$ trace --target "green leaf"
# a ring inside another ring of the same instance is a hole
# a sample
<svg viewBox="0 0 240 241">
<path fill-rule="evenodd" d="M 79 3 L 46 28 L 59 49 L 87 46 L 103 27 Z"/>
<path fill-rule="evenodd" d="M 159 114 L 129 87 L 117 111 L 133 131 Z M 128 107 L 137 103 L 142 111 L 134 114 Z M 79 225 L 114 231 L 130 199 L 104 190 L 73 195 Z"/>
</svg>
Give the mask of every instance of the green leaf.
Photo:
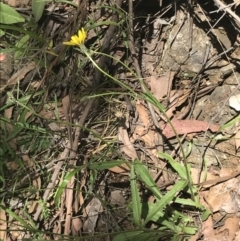
<svg viewBox="0 0 240 241">
<path fill-rule="evenodd" d="M 113 241 L 136 241 L 136 237 L 143 234 L 145 232 L 141 231 L 131 231 L 129 232 L 125 232 L 120 234 L 115 237 L 114 237 Z"/>
<path fill-rule="evenodd" d="M 209 215 L 211 215 L 211 211 L 207 210 L 201 215 L 201 220 L 205 221 L 206 220 L 208 219 Z"/>
<path fill-rule="evenodd" d="M 112 240 L 115 241 L 149 241 L 166 240 L 172 240 L 170 237 L 174 234 L 170 231 L 149 230 L 145 230 L 143 231 L 134 231 L 124 232 L 120 234 L 119 234 Z"/>
<path fill-rule="evenodd" d="M 3 3 L 0 3 L 0 23 L 7 24 L 11 24 L 18 23 L 26 21 L 25 20 L 15 9 Z"/>
<path fill-rule="evenodd" d="M 4 31 L 0 29 L 0 37 L 6 34 L 5 33 Z"/>
<path fill-rule="evenodd" d="M 102 170 L 108 169 L 113 167 L 122 165 L 124 162 L 120 160 L 116 160 L 118 161 L 110 161 L 104 162 L 94 163 L 89 165 L 89 169 Z"/>
<path fill-rule="evenodd" d="M 135 172 L 134 169 L 134 165 L 131 166 L 130 177 L 131 190 L 132 198 L 132 205 L 133 213 L 134 223 L 139 227 L 143 226 L 142 225 L 141 220 L 141 211 L 142 207 L 140 199 L 140 195 L 139 194 L 137 185 Z"/>
<path fill-rule="evenodd" d="M 144 93 L 143 92 L 143 96 L 146 101 L 149 102 L 155 106 L 163 113 L 167 112 L 166 111 L 163 105 L 161 104 L 160 103 L 154 95 L 151 95 L 153 94 L 149 91 L 148 91 Z"/>
<path fill-rule="evenodd" d="M 192 177 L 190 173 L 190 167 L 187 163 L 187 168 L 188 174 L 187 176 L 186 169 L 183 165 L 182 165 L 174 160 L 173 159 L 171 156 L 166 153 L 159 153 L 159 154 L 161 157 L 166 159 L 172 167 L 178 174 L 181 178 L 189 181 L 189 183 L 188 187 L 185 191 L 191 194 L 192 193 L 197 194 L 198 192 L 197 188 L 195 186 L 191 185 L 192 181 Z M 188 177 L 189 175 L 189 179 Z"/>
<path fill-rule="evenodd" d="M 143 203 L 142 206 L 142 218 L 145 219 L 150 212 L 155 208 L 155 203 L 146 202 L 148 203 Z M 164 213 L 160 210 L 158 210 L 155 214 L 153 218 L 152 216 L 152 221 L 157 222 L 160 218 L 164 216 Z"/>
<path fill-rule="evenodd" d="M 135 160 L 134 164 L 135 166 L 135 170 L 138 175 L 139 178 L 155 196 L 159 199 L 163 196 L 162 195 L 151 176 L 150 175 L 147 169 L 144 165 L 144 164 L 139 161 L 140 160 Z"/>
<path fill-rule="evenodd" d="M 45 6 L 45 2 L 41 0 L 32 0 L 32 12 L 34 16 L 36 22 L 38 22 L 42 16 Z"/>
<path fill-rule="evenodd" d="M 192 206 L 200 209 L 203 210 L 205 209 L 204 206 L 203 206 L 199 203 L 195 202 L 190 199 L 188 199 L 176 198 L 175 201 L 177 203 L 184 205 Z"/>
<path fill-rule="evenodd" d="M 174 161 L 172 157 L 166 153 L 159 153 L 159 155 L 163 158 L 167 160 L 172 167 L 179 175 L 182 179 L 187 179 L 186 170 L 184 166 L 179 163 L 175 161 Z"/>
<path fill-rule="evenodd" d="M 162 225 L 173 231 L 177 233 L 180 233 L 181 231 L 181 227 L 178 225 L 174 225 L 176 224 L 172 221 L 169 221 L 164 218 L 166 217 L 160 218 L 163 220 L 159 220 L 163 222 L 160 222 L 161 224 Z"/>
<path fill-rule="evenodd" d="M 28 230 L 32 230 L 34 228 L 30 225 L 23 219 L 14 212 L 9 209 L 10 208 L 5 208 L 4 206 L 0 205 L 0 208 L 4 209 L 9 215 L 10 216 L 15 219 L 20 223 L 20 225 L 28 229 Z"/>
<path fill-rule="evenodd" d="M 197 232 L 197 228 L 195 227 L 186 226 L 185 228 L 184 226 L 182 231 L 186 234 L 192 235 L 196 233 Z"/>
<path fill-rule="evenodd" d="M 39 41 L 43 42 L 46 40 L 42 38 L 41 38 L 36 34 L 34 32 L 28 31 L 22 28 L 14 26 L 15 25 L 10 25 L 0 24 L 0 29 L 5 29 L 9 30 L 9 29 L 17 31 L 21 33 L 23 33 L 27 34 L 31 37 Z"/>
<path fill-rule="evenodd" d="M 16 136 L 24 129 L 20 126 L 15 125 L 12 131 L 11 130 L 11 134 L 10 132 L 7 138 L 6 141 L 9 141 L 16 137 Z"/>
<path fill-rule="evenodd" d="M 229 127 L 231 127 L 235 124 L 240 120 L 240 115 L 237 115 L 237 117 L 223 125 L 223 126 L 220 127 L 219 131 L 223 131 L 225 129 Z"/>
<path fill-rule="evenodd" d="M 80 171 L 82 167 L 77 167 L 79 168 L 76 168 L 72 171 L 67 173 L 60 185 L 59 185 L 57 189 L 54 197 L 54 201 L 57 207 L 58 205 L 59 207 L 60 199 L 61 195 L 68 183 L 75 174 Z"/>
<path fill-rule="evenodd" d="M 16 44 L 15 46 L 18 48 L 15 48 L 19 50 L 15 51 L 14 58 L 16 60 L 21 56 L 24 54 L 26 54 L 25 51 L 26 50 L 28 46 L 28 42 L 30 38 L 30 36 L 28 35 L 24 35 Z"/>
<path fill-rule="evenodd" d="M 170 191 L 167 192 L 160 200 L 155 203 L 155 207 L 150 211 L 144 223 L 145 224 L 147 224 L 147 222 L 153 219 L 154 219 L 155 214 L 160 211 L 164 211 L 163 210 L 167 205 L 171 203 L 171 201 L 175 198 L 177 194 L 187 186 L 188 182 L 185 180 L 181 180 L 177 182 Z"/>
</svg>

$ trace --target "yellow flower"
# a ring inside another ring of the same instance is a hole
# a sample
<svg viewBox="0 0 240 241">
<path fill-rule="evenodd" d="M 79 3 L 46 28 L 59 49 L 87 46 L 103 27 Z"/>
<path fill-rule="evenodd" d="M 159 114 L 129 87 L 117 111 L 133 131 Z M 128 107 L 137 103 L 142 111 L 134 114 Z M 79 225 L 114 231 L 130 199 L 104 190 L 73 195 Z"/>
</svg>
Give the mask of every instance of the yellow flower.
<svg viewBox="0 0 240 241">
<path fill-rule="evenodd" d="M 83 27 L 82 29 L 78 31 L 78 35 L 76 35 L 72 36 L 70 41 L 66 42 L 63 42 L 64 45 L 70 45 L 74 46 L 75 45 L 79 46 L 79 45 L 83 44 L 87 36 L 85 31 Z"/>
</svg>

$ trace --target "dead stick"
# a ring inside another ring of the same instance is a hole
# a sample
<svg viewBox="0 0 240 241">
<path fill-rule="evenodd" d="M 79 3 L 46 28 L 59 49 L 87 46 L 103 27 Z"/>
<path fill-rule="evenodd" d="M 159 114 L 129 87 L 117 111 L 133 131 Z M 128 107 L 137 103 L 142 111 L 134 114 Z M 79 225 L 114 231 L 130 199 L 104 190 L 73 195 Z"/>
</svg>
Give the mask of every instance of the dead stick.
<svg viewBox="0 0 240 241">
<path fill-rule="evenodd" d="M 225 11 L 233 17 L 238 23 L 239 26 L 240 24 L 240 20 L 239 16 L 238 16 L 230 9 L 229 8 L 229 7 L 219 0 L 214 0 L 216 5 L 221 8 L 218 10 L 222 10 Z"/>
</svg>

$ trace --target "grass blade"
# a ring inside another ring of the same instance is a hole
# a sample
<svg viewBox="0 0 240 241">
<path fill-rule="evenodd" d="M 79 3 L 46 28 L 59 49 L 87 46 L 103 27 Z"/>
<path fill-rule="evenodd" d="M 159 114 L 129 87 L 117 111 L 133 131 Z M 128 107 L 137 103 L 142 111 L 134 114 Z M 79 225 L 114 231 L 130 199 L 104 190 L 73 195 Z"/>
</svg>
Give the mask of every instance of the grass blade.
<svg viewBox="0 0 240 241">
<path fill-rule="evenodd" d="M 133 215 L 134 223 L 139 227 L 143 226 L 142 225 L 141 220 L 141 214 L 142 204 L 141 206 L 140 196 L 138 190 L 136 178 L 134 167 L 134 165 L 131 166 L 130 177 L 131 190 L 132 196 L 132 205 Z"/>
</svg>

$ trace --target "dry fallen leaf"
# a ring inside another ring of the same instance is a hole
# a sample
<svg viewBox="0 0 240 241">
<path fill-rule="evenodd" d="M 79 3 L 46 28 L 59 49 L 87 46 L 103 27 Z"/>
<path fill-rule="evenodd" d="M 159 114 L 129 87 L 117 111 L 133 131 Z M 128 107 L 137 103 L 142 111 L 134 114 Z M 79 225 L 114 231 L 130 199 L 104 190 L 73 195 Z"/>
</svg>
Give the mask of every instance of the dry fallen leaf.
<svg viewBox="0 0 240 241">
<path fill-rule="evenodd" d="M 64 110 L 65 117 L 68 122 L 69 118 L 69 114 L 70 102 L 70 98 L 68 94 L 67 96 L 65 96 L 62 100 L 63 112 Z"/>
<path fill-rule="evenodd" d="M 3 53 L 0 53 L 0 61 L 4 61 L 6 57 L 7 56 Z"/>
<path fill-rule="evenodd" d="M 31 205 L 28 205 L 28 213 L 31 214 L 36 211 L 37 206 L 38 204 L 38 200 L 37 202 L 36 200 L 32 202 Z"/>
<path fill-rule="evenodd" d="M 83 223 L 81 219 L 77 217 L 76 217 L 72 218 L 71 228 L 72 234 L 74 236 L 80 235 L 79 234 L 79 233 L 83 226 Z"/>
<path fill-rule="evenodd" d="M 124 145 L 120 147 L 121 151 L 122 151 L 133 160 L 137 158 L 138 158 L 137 155 L 136 151 L 128 136 L 127 130 L 122 127 L 119 127 L 118 132 L 118 140 L 121 141 Z"/>
<path fill-rule="evenodd" d="M 110 193 L 110 198 L 109 196 L 110 201 L 109 201 L 111 205 L 117 205 L 121 207 L 125 205 L 126 203 L 126 199 L 123 197 L 122 192 L 121 190 L 112 190 Z"/>
<path fill-rule="evenodd" d="M 86 220 L 85 221 L 83 225 L 83 231 L 90 234 L 94 232 L 97 222 L 97 221 L 99 217 L 100 210 L 102 206 L 102 205 L 99 199 L 97 198 L 93 198 L 89 203 L 86 208 L 87 214 L 88 215 Z"/>
<path fill-rule="evenodd" d="M 234 240 L 236 232 L 240 231 L 239 230 L 239 220 L 237 216 L 235 215 L 232 217 L 230 217 L 226 219 L 224 224 L 218 231 L 217 229 L 217 233 L 216 237 L 219 237 L 218 241 L 219 240 L 226 240 L 230 241 Z M 225 233 L 226 237 L 223 237 L 223 233 Z"/>
<path fill-rule="evenodd" d="M 138 140 L 136 139 L 140 140 L 139 139 L 143 141 L 144 141 L 145 144 L 149 147 L 154 147 L 155 145 L 155 132 L 151 130 L 147 130 L 147 129 L 140 125 L 137 125 L 134 131 L 133 138 L 133 140 Z"/>
<path fill-rule="evenodd" d="M 0 210 L 0 228 L 1 226 L 0 235 L 0 240 L 6 240 L 7 222 L 6 215 L 6 214 L 4 209 L 2 207 Z"/>
<path fill-rule="evenodd" d="M 12 107 L 14 106 L 10 107 L 6 109 L 5 109 L 4 113 L 4 117 L 10 120 L 12 117 L 12 115 L 14 107 Z M 8 141 L 8 142 L 12 149 L 13 148 L 15 150 L 17 150 L 16 140 L 17 142 L 16 138 L 13 138 Z M 13 131 L 13 125 L 9 123 L 6 123 L 6 126 L 9 134 L 10 133 Z"/>
<path fill-rule="evenodd" d="M 13 7 L 21 6 L 26 5 L 28 5 L 29 1 L 30 0 L 8 0 L 7 3 L 9 5 Z"/>
<path fill-rule="evenodd" d="M 124 175 L 124 174 L 128 175 L 128 172 L 126 172 L 130 170 L 128 166 L 124 163 L 125 164 L 120 165 L 122 166 L 117 166 L 109 168 L 110 171 L 116 173 Z"/>
<path fill-rule="evenodd" d="M 63 130 L 59 124 L 55 122 L 52 122 L 48 124 L 48 126 L 52 131 L 59 132 Z"/>
<path fill-rule="evenodd" d="M 146 127 L 147 128 L 150 124 L 149 115 L 147 110 L 143 104 L 138 100 L 136 103 L 136 111 L 138 112 L 140 123 L 141 121 L 142 126 Z"/>
<path fill-rule="evenodd" d="M 209 172 L 205 173 L 205 171 L 202 171 L 200 177 L 200 182 L 211 180 L 216 179 L 216 176 Z M 198 184 L 198 177 L 199 169 L 197 168 L 193 168 L 192 166 L 191 170 L 191 174 L 192 178 L 194 184 Z"/>
<path fill-rule="evenodd" d="M 177 107 L 181 106 L 189 97 L 189 90 L 186 91 L 180 90 L 176 91 L 171 91 L 171 96 L 169 101 L 170 103 L 167 111 L 166 112 L 166 116 L 167 114 L 168 118 L 172 118 L 173 114 L 174 116 L 174 111 L 175 111 Z M 164 116 L 163 119 L 165 119 Z"/>
<path fill-rule="evenodd" d="M 29 155 L 25 154 L 24 153 L 21 157 L 24 162 L 25 163 L 27 167 L 31 168 L 35 166 L 35 162 L 31 159 Z"/>
<path fill-rule="evenodd" d="M 11 77 L 8 82 L 4 86 L 0 88 L 0 92 L 2 91 L 9 86 L 12 85 L 16 84 L 17 82 L 23 79 L 28 72 L 35 68 L 36 68 L 36 66 L 35 62 L 31 62 L 19 70 L 14 74 Z"/>
<path fill-rule="evenodd" d="M 194 133 L 210 130 L 213 132 L 217 132 L 219 130 L 220 126 L 218 125 L 211 125 L 208 123 L 204 121 L 192 120 L 172 120 L 171 122 L 175 129 L 179 136 L 180 135 Z M 175 134 L 172 128 L 169 123 L 168 123 L 164 129 L 163 130 L 163 135 L 168 138 L 174 137 L 175 135 Z"/>
<path fill-rule="evenodd" d="M 12 116 L 14 108 L 13 106 L 11 107 L 10 107 L 4 110 L 4 116 L 5 118 L 11 120 L 12 118 Z M 11 133 L 13 131 L 13 127 L 12 124 L 6 123 L 6 126 L 9 133 Z"/>
<path fill-rule="evenodd" d="M 136 126 L 132 138 L 134 142 L 136 139 L 140 139 L 149 147 L 154 147 L 155 145 L 155 132 L 149 128 L 151 123 L 150 121 L 148 112 L 144 105 L 139 101 L 136 104 L 136 110 L 138 113 L 139 118 L 136 124 Z"/>
<path fill-rule="evenodd" d="M 159 77 L 154 75 L 153 75 L 146 80 L 149 81 L 150 81 L 150 85 L 152 94 L 159 100 L 163 98 L 164 96 L 168 96 L 169 91 L 171 90 L 173 78 L 175 74 L 176 73 L 172 71 L 168 71 L 170 72 L 164 73 L 166 74 Z"/>
<path fill-rule="evenodd" d="M 233 178 L 223 183 L 218 184 L 212 187 L 211 188 L 207 196 L 206 197 L 208 204 L 212 207 L 212 211 L 215 212 L 220 210 L 220 209 L 225 211 L 227 213 L 233 213 L 238 212 L 239 208 L 234 198 L 232 198 L 232 194 L 239 185 L 239 182 L 237 178 Z"/>
</svg>

